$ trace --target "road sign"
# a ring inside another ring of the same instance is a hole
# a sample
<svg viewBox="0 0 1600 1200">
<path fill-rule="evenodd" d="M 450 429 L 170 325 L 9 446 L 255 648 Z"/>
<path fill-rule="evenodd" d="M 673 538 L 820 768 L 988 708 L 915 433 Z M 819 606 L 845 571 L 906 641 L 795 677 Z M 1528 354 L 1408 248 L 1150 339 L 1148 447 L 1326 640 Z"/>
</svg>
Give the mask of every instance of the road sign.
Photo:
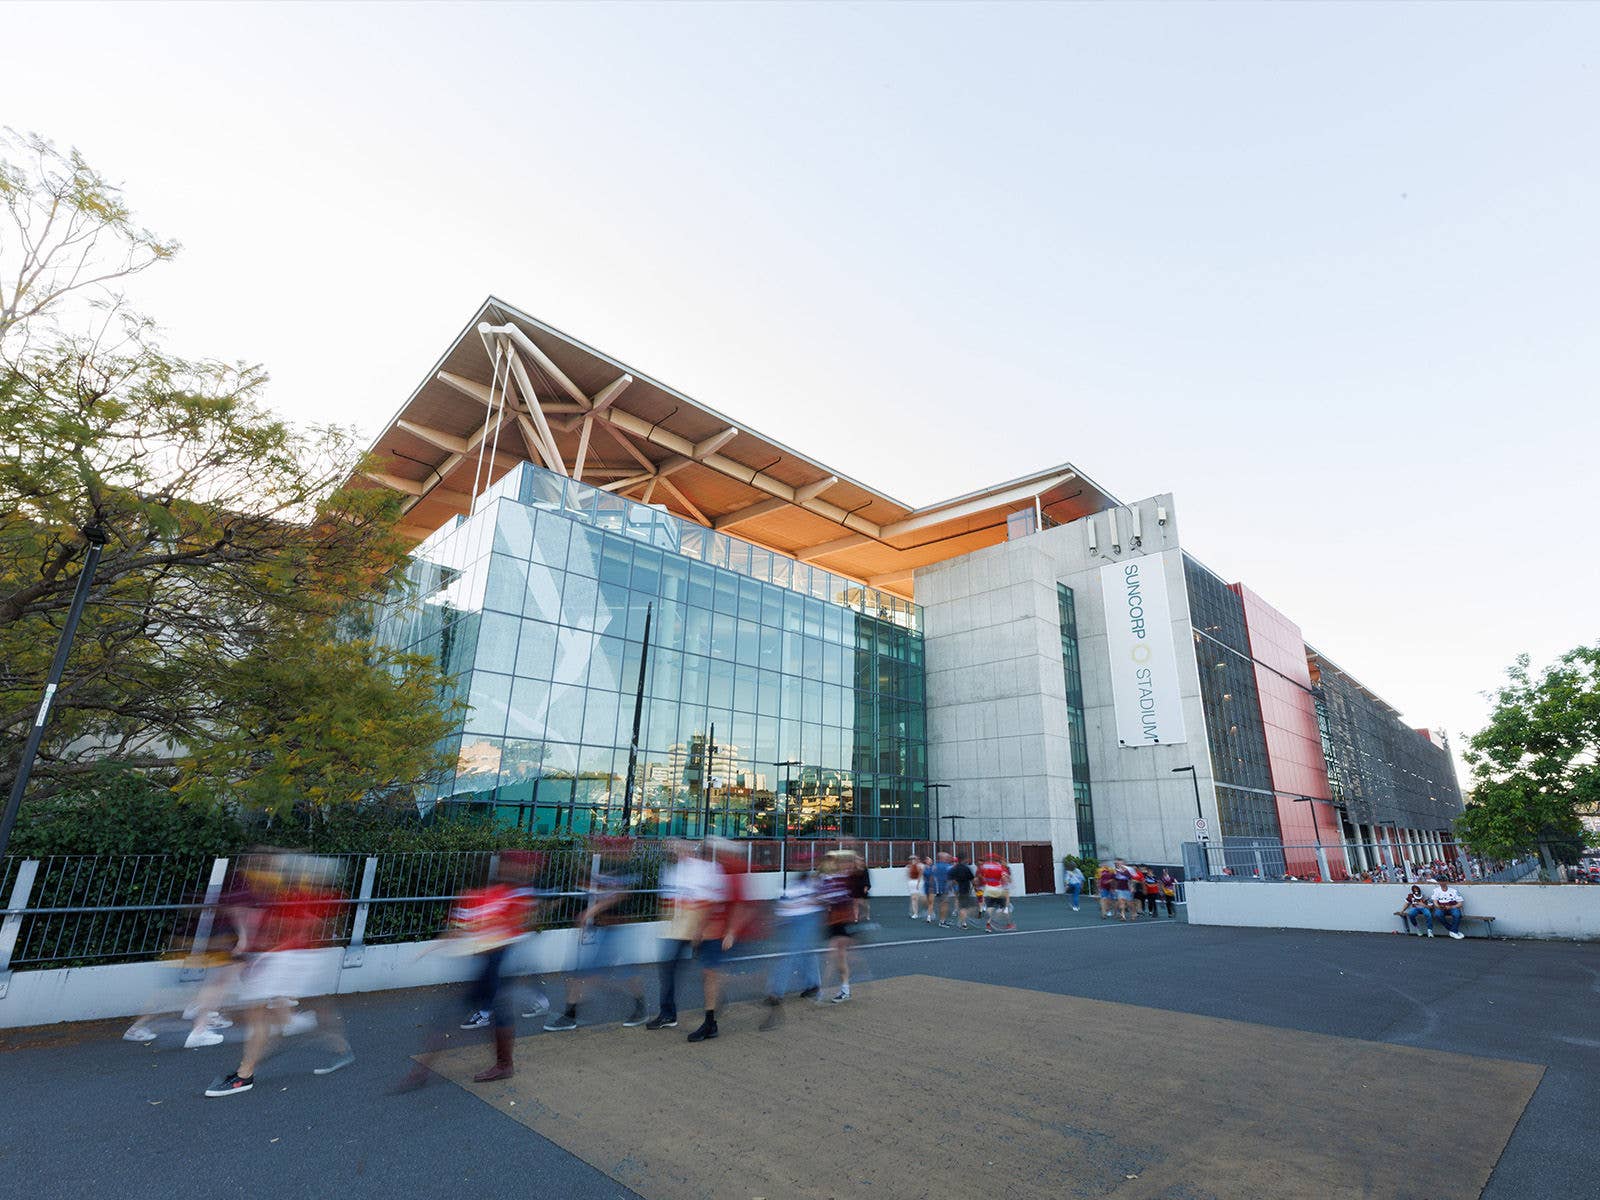
<svg viewBox="0 0 1600 1200">
<path fill-rule="evenodd" d="M 1195 829 L 1197 836 L 1204 837 L 1208 830 L 1207 820 L 1203 817 L 1197 817 L 1195 820 Z"/>
</svg>

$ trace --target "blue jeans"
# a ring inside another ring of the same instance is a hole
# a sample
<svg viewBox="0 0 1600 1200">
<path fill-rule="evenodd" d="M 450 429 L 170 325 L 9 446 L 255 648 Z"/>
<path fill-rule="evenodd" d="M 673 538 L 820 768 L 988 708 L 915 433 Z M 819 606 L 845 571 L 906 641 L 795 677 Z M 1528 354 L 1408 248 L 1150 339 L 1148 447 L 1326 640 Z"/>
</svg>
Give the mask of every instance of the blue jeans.
<svg viewBox="0 0 1600 1200">
<path fill-rule="evenodd" d="M 659 964 L 659 1015 L 671 1020 L 677 1020 L 676 989 L 679 962 L 684 956 L 693 953 L 693 944 L 688 941 L 673 939 L 661 939 L 664 952 Z"/>
<path fill-rule="evenodd" d="M 1438 919 L 1445 924 L 1449 932 L 1454 933 L 1459 931 L 1462 914 L 1462 909 L 1458 908 L 1430 910 L 1429 919 L 1429 928 L 1431 929 L 1434 916 L 1437 915 Z"/>
<path fill-rule="evenodd" d="M 800 991 L 820 987 L 820 950 L 822 946 L 821 913 L 810 913 L 785 918 L 778 924 L 777 941 L 781 956 L 773 960 L 767 978 L 766 989 L 767 995 L 780 997 L 784 995 L 795 972 L 799 973 Z"/>
<path fill-rule="evenodd" d="M 1082 885 L 1078 883 L 1068 883 L 1068 890 L 1071 904 L 1074 909 L 1078 908 Z"/>
<path fill-rule="evenodd" d="M 1432 910 L 1421 906 L 1413 906 L 1406 909 L 1402 914 L 1409 928 L 1415 928 L 1418 924 L 1417 916 L 1425 916 L 1428 920 L 1428 929 L 1432 929 Z"/>
</svg>

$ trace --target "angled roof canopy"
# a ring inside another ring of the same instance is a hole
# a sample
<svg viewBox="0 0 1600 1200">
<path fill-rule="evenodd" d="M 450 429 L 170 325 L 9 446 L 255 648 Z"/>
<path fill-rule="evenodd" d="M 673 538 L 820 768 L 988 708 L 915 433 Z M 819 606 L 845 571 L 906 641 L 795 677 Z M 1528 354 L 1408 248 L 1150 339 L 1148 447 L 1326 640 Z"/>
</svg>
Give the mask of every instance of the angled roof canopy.
<svg viewBox="0 0 1600 1200">
<path fill-rule="evenodd" d="M 1008 515 L 1037 507 L 1061 523 L 1116 505 L 1116 500 L 1068 463 L 922 508 L 913 508 L 778 443 L 492 297 L 487 301 L 373 444 L 381 465 L 365 475 L 368 482 L 405 494 L 405 532 L 419 540 L 454 515 L 469 512 L 473 497 L 517 463 L 526 461 L 643 502 L 660 504 L 678 515 L 911 599 L 914 569 L 1005 540 Z"/>
</svg>

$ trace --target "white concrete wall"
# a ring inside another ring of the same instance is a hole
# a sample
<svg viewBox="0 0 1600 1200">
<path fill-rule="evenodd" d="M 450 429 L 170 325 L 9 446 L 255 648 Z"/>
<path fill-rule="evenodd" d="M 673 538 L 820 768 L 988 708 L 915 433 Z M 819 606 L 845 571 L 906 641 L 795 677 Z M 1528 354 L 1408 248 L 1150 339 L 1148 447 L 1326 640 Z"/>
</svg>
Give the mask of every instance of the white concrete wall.
<svg viewBox="0 0 1600 1200">
<path fill-rule="evenodd" d="M 1072 780 L 1056 586 L 1063 582 L 1074 591 L 1098 857 L 1180 864 L 1182 843 L 1194 839 L 1195 800 L 1192 781 L 1172 768 L 1194 765 L 1198 772 L 1203 812 L 1216 830 L 1217 816 L 1175 506 L 1167 494 L 1116 510 L 1123 548 L 1113 551 L 1108 514 L 1102 513 L 917 571 L 915 587 L 925 618 L 930 779 L 952 785 L 935 801 L 942 812 L 963 814 L 959 837 L 1052 841 L 1054 859 L 1079 850 Z M 1171 623 L 1187 742 L 1151 747 L 1122 747 L 1116 734 L 1099 569 L 1107 563 L 1164 551 Z M 1141 512 L 1142 545 L 1132 546 L 1130 507 Z M 1088 552 L 1087 521 L 1095 521 L 1097 550 Z M 1157 508 L 1166 509 L 1166 525 L 1158 524 Z"/>
<path fill-rule="evenodd" d="M 1244 927 L 1293 928 L 1391 933 L 1399 930 L 1399 920 L 1394 915 L 1408 890 L 1405 885 L 1381 884 L 1197 883 L 1188 884 L 1189 923 Z M 1494 932 L 1496 936 L 1589 940 L 1600 938 L 1600 887 L 1572 885 L 1506 884 L 1455 884 L 1464 897 L 1464 913 L 1495 916 Z"/>
</svg>

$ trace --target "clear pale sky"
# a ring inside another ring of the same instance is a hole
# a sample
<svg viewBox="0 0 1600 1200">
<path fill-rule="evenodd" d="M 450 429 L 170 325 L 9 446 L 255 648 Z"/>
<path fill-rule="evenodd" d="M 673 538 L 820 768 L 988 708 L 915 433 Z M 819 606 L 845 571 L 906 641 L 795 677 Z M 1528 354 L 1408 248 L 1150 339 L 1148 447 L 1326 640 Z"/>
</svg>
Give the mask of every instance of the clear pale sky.
<svg viewBox="0 0 1600 1200">
<path fill-rule="evenodd" d="M 1541 660 L 1600 635 L 1600 542 L 1591 503 L 1600 435 L 1600 5 L 1156 5 L 10 6 L 0 9 L 0 122 L 77 146 L 125 189 L 147 224 L 186 243 L 183 255 L 134 290 L 183 352 L 266 362 L 273 402 L 292 417 L 380 429 L 483 297 L 492 292 L 692 395 L 908 502 L 925 503 L 1066 460 L 1126 499 L 1174 491 L 1191 550 L 1297 619 L 1307 638 L 1421 724 L 1461 737 L 1483 721 L 1486 690 L 1518 651 Z"/>
</svg>

